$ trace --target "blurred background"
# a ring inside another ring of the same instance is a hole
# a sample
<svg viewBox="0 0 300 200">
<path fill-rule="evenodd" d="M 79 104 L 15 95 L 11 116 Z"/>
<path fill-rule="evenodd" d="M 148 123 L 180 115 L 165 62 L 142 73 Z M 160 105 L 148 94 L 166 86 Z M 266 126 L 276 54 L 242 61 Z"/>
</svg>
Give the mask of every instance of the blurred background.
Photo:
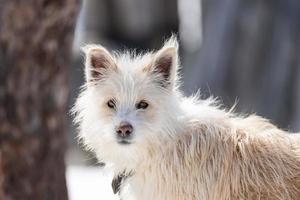
<svg viewBox="0 0 300 200">
<path fill-rule="evenodd" d="M 0 200 L 17 200 L 21 199 L 40 200 L 69 199 L 73 200 L 88 199 L 118 199 L 112 193 L 110 186 L 111 173 L 100 167 L 92 154 L 82 151 L 75 138 L 76 134 L 69 111 L 73 104 L 83 82 L 83 56 L 79 49 L 82 45 L 90 43 L 99 43 L 111 50 L 120 50 L 133 47 L 137 51 L 159 49 L 165 39 L 173 33 L 177 34 L 180 41 L 180 52 L 182 67 L 183 92 L 187 95 L 194 93 L 200 88 L 203 98 L 217 95 L 228 108 L 237 102 L 237 112 L 256 113 L 269 119 L 283 129 L 298 133 L 300 129 L 300 0 L 275 0 L 271 1 L 257 0 L 149 0 L 31 0 L 24 1 L 12 0 L 0 0 Z"/>
</svg>

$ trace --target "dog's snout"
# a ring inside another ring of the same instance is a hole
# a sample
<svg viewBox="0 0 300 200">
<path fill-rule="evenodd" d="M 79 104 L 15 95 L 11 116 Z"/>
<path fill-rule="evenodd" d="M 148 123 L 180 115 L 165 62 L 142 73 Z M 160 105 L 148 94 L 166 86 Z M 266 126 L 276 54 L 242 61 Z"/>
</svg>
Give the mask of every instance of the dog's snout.
<svg viewBox="0 0 300 200">
<path fill-rule="evenodd" d="M 116 128 L 116 132 L 119 137 L 125 138 L 129 136 L 130 136 L 133 131 L 133 127 L 130 123 L 126 122 L 121 122 L 119 126 Z"/>
</svg>

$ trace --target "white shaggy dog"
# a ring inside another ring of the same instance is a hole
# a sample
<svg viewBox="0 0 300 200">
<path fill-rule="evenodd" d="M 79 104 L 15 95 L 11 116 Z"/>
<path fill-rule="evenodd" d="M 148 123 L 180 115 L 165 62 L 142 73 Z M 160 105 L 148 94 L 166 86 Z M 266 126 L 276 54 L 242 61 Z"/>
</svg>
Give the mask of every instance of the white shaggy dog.
<svg viewBox="0 0 300 200">
<path fill-rule="evenodd" d="M 104 47 L 97 45 L 88 45 L 84 50 L 86 57 L 85 69 L 86 83 L 80 95 L 74 108 L 75 120 L 79 127 L 79 136 L 87 147 L 96 153 L 98 159 L 112 166 L 115 176 L 113 183 L 114 190 L 120 189 L 121 199 L 148 200 L 210 200 L 259 199 L 300 200 L 300 141 L 297 135 L 287 134 L 270 123 L 266 120 L 254 115 L 248 116 L 239 116 L 229 111 L 224 110 L 212 99 L 201 100 L 197 96 L 185 98 L 178 89 L 178 45 L 175 37 L 171 37 L 159 51 L 138 55 L 129 52 L 111 55 Z"/>
</svg>

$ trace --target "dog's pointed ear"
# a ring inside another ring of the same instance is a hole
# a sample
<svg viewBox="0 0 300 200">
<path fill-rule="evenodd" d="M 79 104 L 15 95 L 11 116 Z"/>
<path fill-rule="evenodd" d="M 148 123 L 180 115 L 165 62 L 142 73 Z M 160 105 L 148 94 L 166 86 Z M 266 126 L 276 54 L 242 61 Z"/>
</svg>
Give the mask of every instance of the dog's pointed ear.
<svg viewBox="0 0 300 200">
<path fill-rule="evenodd" d="M 172 36 L 171 38 L 166 41 L 164 45 L 159 51 L 155 53 L 152 64 L 150 66 L 151 70 L 150 71 L 155 74 L 158 75 L 160 85 L 164 87 L 173 86 L 176 80 L 177 74 L 177 69 L 179 64 L 178 51 L 178 44 L 176 36 Z"/>
<path fill-rule="evenodd" d="M 109 52 L 103 47 L 99 45 L 88 45 L 82 48 L 82 49 L 85 54 L 85 67 L 86 81 L 89 82 L 100 80 L 106 75 L 108 71 L 113 70 L 117 70 L 116 62 Z"/>
</svg>

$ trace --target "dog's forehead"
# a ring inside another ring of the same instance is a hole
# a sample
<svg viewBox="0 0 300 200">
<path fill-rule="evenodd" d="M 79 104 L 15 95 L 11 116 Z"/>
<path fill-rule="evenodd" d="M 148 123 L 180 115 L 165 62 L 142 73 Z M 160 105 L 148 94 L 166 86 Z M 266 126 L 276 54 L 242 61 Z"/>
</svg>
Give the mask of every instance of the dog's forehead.
<svg viewBox="0 0 300 200">
<path fill-rule="evenodd" d="M 120 95 L 125 97 L 129 95 L 138 95 L 144 91 L 148 88 L 150 83 L 147 76 L 144 74 L 140 74 L 134 71 L 130 72 L 126 71 L 128 72 L 116 74 L 118 75 L 117 76 L 115 80 L 114 87 L 115 92 L 118 92 Z"/>
<path fill-rule="evenodd" d="M 104 89 L 105 94 L 121 100 L 125 99 L 128 101 L 133 101 L 149 96 L 147 95 L 152 95 L 151 93 L 155 92 L 155 86 L 152 81 L 151 76 L 144 70 L 147 65 L 149 61 L 142 57 L 136 58 L 127 57 L 123 57 L 117 60 L 118 70 L 112 74 L 108 76 L 108 78 L 101 84 L 102 89 Z"/>
</svg>

